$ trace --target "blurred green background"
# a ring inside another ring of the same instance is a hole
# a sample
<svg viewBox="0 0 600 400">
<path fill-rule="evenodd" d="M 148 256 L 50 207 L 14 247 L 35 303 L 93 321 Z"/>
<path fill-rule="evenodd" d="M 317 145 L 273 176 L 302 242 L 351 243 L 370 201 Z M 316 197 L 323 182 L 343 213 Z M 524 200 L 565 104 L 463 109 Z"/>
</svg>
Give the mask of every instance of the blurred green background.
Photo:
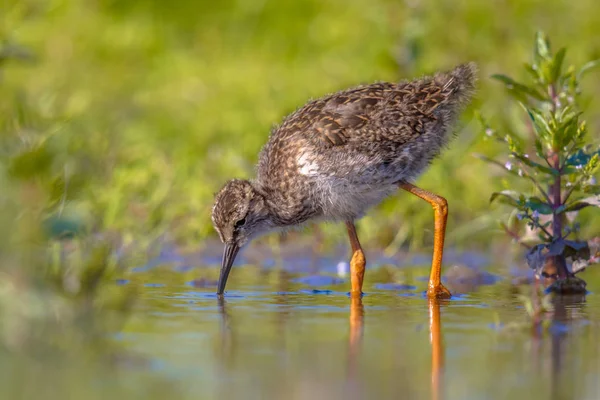
<svg viewBox="0 0 600 400">
<path fill-rule="evenodd" d="M 496 230 L 496 219 L 506 211 L 488 207 L 489 193 L 505 186 L 503 174 L 473 157 L 474 152 L 497 155 L 497 145 L 483 140 L 472 111 L 478 109 L 497 126 L 512 129 L 523 122 L 523 112 L 514 106 L 500 85 L 487 79 L 493 73 L 515 74 L 528 59 L 535 31 L 544 29 L 557 47 L 568 46 L 567 63 L 579 64 L 600 56 L 600 5 L 594 0 L 393 1 L 321 0 L 160 1 L 74 0 L 1 0 L 0 19 L 0 249 L 13 250 L 23 244 L 44 240 L 45 234 L 62 235 L 69 233 L 102 234 L 121 244 L 145 245 L 165 232 L 180 245 L 196 246 L 214 233 L 209 218 L 214 193 L 231 177 L 251 177 L 259 151 L 275 124 L 309 99 L 360 83 L 411 78 L 471 60 L 480 63 L 481 81 L 476 101 L 464 116 L 458 137 L 418 183 L 448 198 L 451 208 L 448 239 L 452 247 L 486 247 L 492 239 L 505 239 Z M 360 222 L 361 238 L 370 245 L 418 248 L 431 242 L 432 217 L 430 208 L 414 197 L 400 194 L 374 210 Z M 598 126 L 600 111 L 597 97 L 584 102 L 592 133 Z M 324 226 L 328 243 L 346 241 L 341 226 Z M 585 94 L 600 93 L 600 79 L 592 74 L 582 83 Z M 587 234 L 597 234 L 597 223 L 584 227 Z"/>
</svg>

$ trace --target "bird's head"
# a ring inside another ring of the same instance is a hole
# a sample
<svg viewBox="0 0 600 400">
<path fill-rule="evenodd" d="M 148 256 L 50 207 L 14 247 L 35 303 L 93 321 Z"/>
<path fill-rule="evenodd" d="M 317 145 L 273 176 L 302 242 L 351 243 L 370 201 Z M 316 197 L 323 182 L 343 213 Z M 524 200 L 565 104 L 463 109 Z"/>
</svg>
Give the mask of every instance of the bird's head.
<svg viewBox="0 0 600 400">
<path fill-rule="evenodd" d="M 212 221 L 215 228 L 225 246 L 217 293 L 222 295 L 231 268 L 239 249 L 257 235 L 266 232 L 271 226 L 269 215 L 265 202 L 264 196 L 257 191 L 249 181 L 235 179 L 226 183 L 224 187 L 216 194 L 215 201 L 212 211 Z"/>
</svg>

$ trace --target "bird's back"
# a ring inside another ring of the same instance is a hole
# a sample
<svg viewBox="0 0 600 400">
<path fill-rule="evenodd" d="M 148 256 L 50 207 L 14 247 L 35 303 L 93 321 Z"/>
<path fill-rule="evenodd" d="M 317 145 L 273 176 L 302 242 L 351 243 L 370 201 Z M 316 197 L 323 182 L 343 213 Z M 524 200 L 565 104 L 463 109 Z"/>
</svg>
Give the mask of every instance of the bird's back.
<svg viewBox="0 0 600 400">
<path fill-rule="evenodd" d="M 290 193 L 290 199 L 309 185 L 329 191 L 336 190 L 335 184 L 342 191 L 347 185 L 366 188 L 382 188 L 400 180 L 408 180 L 418 175 L 440 151 L 451 135 L 451 128 L 460 111 L 470 100 L 476 80 L 476 68 L 474 64 L 464 64 L 451 71 L 419 79 L 397 83 L 375 83 L 341 91 L 310 102 L 287 117 L 273 133 L 260 154 L 257 181 L 265 186 L 277 191 Z M 302 201 L 298 196 L 294 201 Z"/>
</svg>

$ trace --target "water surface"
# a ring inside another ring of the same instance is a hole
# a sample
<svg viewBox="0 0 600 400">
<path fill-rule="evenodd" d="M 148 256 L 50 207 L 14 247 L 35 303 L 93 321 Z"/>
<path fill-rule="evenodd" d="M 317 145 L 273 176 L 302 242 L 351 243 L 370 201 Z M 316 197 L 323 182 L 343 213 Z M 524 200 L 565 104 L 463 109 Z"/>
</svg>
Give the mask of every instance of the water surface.
<svg viewBox="0 0 600 400">
<path fill-rule="evenodd" d="M 135 315 L 116 339 L 126 348 L 149 359 L 151 373 L 175 382 L 180 396 L 187 398 L 302 399 L 394 398 L 439 399 L 569 398 L 594 399 L 599 397 L 600 355 L 597 348 L 600 331 L 600 301 L 594 293 L 599 274 L 593 269 L 584 273 L 590 293 L 586 296 L 553 299 L 554 309 L 532 319 L 528 316 L 518 292 L 528 293 L 529 286 L 515 286 L 508 268 L 489 268 L 489 272 L 453 276 L 449 286 L 457 296 L 448 301 L 430 301 L 423 296 L 428 270 L 424 267 L 401 267 L 391 279 L 388 269 L 367 271 L 366 294 L 362 299 L 351 299 L 347 293 L 349 283 L 334 274 L 295 274 L 273 268 L 239 267 L 233 270 L 225 300 L 219 301 L 209 278 L 195 283 L 183 282 L 172 273 L 173 267 L 157 267 L 146 279 Z"/>
<path fill-rule="evenodd" d="M 386 258 L 370 252 L 363 299 L 350 298 L 344 250 L 327 258 L 303 257 L 302 252 L 282 255 L 279 260 L 250 253 L 242 254 L 232 272 L 224 301 L 214 295 L 221 246 L 215 246 L 215 254 L 206 253 L 196 258 L 167 251 L 145 265 L 124 269 L 122 275 L 108 285 L 113 292 L 137 290 L 137 300 L 125 324 L 81 319 L 84 326 L 92 322 L 99 326 L 81 331 L 57 324 L 59 331 L 27 330 L 19 325 L 1 326 L 2 330 L 33 336 L 22 341 L 17 333 L 13 347 L 0 348 L 0 399 L 75 399 L 90 400 L 111 398 L 176 399 L 497 399 L 597 399 L 600 394 L 600 354 L 598 350 L 600 335 L 600 273 L 594 266 L 582 273 L 590 291 L 586 296 L 553 298 L 549 309 L 530 317 L 526 304 L 538 309 L 541 297 L 531 296 L 532 285 L 519 283 L 528 281 L 527 270 L 491 263 L 483 255 L 447 252 L 443 277 L 455 296 L 447 301 L 429 301 L 424 295 L 430 261 L 427 256 L 411 255 L 404 258 Z M 99 297 L 95 307 L 103 306 Z"/>
</svg>

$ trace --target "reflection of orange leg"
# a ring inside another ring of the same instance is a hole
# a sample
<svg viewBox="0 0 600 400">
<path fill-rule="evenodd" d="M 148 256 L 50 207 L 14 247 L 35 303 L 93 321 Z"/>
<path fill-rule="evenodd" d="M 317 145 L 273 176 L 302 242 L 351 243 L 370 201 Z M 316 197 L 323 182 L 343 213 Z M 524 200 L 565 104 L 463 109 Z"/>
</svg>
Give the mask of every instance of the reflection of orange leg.
<svg viewBox="0 0 600 400">
<path fill-rule="evenodd" d="M 442 340 L 442 335 L 440 315 L 440 307 L 439 300 L 435 298 L 429 298 L 430 334 L 432 361 L 431 366 L 431 384 L 432 400 L 440 399 L 440 392 L 442 385 L 442 375 L 444 363 L 444 350 Z"/>
<path fill-rule="evenodd" d="M 350 320 L 350 347 L 351 353 L 356 353 L 357 347 L 362 337 L 364 318 L 364 307 L 362 301 L 361 295 L 351 295 Z"/>
<path fill-rule="evenodd" d="M 351 270 L 351 295 L 361 295 L 362 291 L 363 281 L 366 263 L 366 260 L 358 238 L 354 224 L 352 221 L 347 221 L 346 224 L 353 254 L 350 264 Z"/>
<path fill-rule="evenodd" d="M 351 294 L 350 315 L 349 323 L 350 322 L 349 342 L 348 353 L 348 366 L 347 379 L 353 386 L 359 384 L 360 380 L 359 365 L 360 345 L 363 334 L 364 318 L 364 309 L 360 292 L 359 293 Z M 357 392 L 357 388 L 355 386 L 353 392 Z"/>
<path fill-rule="evenodd" d="M 431 298 L 451 298 L 451 293 L 441 284 L 441 268 L 445 235 L 446 224 L 448 212 L 448 207 L 447 202 L 444 198 L 405 182 L 400 182 L 399 187 L 430 203 L 434 211 L 434 244 L 432 264 L 427 294 Z"/>
</svg>

